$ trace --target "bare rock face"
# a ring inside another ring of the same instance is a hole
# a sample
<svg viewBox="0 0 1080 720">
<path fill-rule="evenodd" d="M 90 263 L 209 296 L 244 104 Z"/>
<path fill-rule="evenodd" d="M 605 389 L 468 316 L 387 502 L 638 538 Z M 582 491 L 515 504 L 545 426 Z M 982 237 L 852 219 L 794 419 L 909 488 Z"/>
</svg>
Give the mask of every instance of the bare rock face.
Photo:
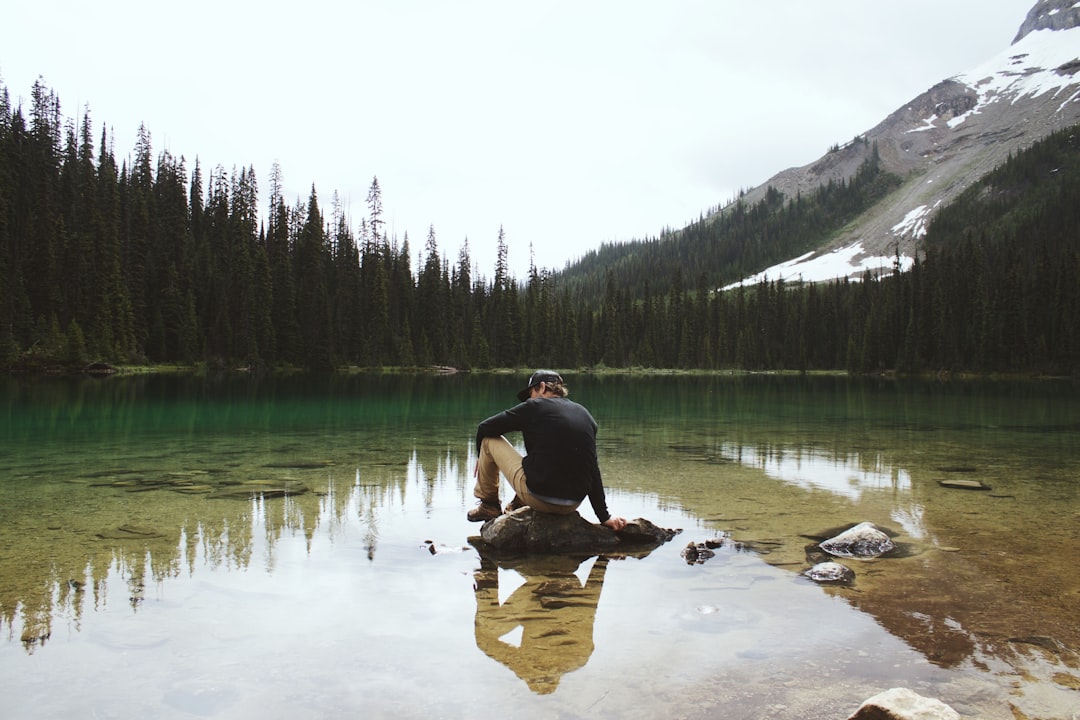
<svg viewBox="0 0 1080 720">
<path fill-rule="evenodd" d="M 678 531 L 661 528 L 647 520 L 639 518 L 628 522 L 624 530 L 616 532 L 602 525 L 588 522 L 576 512 L 563 515 L 540 513 L 525 507 L 485 522 L 481 529 L 481 540 L 493 550 L 525 553 L 606 552 L 616 549 L 637 550 L 654 548 L 670 540 Z"/>
<path fill-rule="evenodd" d="M 1013 41 L 1013 45 L 1032 32 L 1040 30 L 1064 30 L 1080 26 L 1080 7 L 1076 6 L 1075 0 L 1039 0 L 1029 12 Z"/>
<path fill-rule="evenodd" d="M 949 706 L 938 700 L 922 696 L 909 689 L 903 688 L 892 688 L 865 701 L 847 720 L 960 720 L 960 715 Z"/>
</svg>

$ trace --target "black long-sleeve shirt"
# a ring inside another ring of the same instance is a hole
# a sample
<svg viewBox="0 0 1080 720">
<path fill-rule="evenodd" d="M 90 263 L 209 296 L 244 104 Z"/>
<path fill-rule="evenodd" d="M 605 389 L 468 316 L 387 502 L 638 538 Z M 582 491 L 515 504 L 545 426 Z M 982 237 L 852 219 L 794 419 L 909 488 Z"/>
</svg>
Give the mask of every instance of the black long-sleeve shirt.
<svg viewBox="0 0 1080 720">
<path fill-rule="evenodd" d="M 502 436 L 509 432 L 521 431 L 527 452 L 522 464 L 529 490 L 538 495 L 581 502 L 587 495 L 598 520 L 602 523 L 610 518 L 596 452 L 597 423 L 585 407 L 566 398 L 533 398 L 480 422 L 476 436 L 477 451 L 483 438 Z"/>
</svg>

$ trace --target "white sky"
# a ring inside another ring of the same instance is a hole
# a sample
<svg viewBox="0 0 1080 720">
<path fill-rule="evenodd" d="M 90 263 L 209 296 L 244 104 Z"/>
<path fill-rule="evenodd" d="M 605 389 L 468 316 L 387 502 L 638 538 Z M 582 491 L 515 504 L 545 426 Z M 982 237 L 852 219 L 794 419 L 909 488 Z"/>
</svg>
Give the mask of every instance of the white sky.
<svg viewBox="0 0 1080 720">
<path fill-rule="evenodd" d="M 483 276 L 492 277 L 498 228 L 504 226 L 514 273 L 525 277 L 531 243 L 537 267 L 560 268 L 602 242 L 656 236 L 663 228 L 680 226 L 788 167 L 806 164 L 872 126 L 938 81 L 974 68 L 1010 44 L 1034 0 L 777 0 L 768 3 L 730 0 L 619 0 L 525 3 L 502 0 L 307 0 L 303 2 L 200 0 L 177 3 L 56 1 L 8 3 L 0 36 L 0 79 L 28 115 L 31 86 L 39 74 L 60 99 L 63 115 L 76 118 L 88 104 L 97 141 L 103 124 L 114 132 L 117 156 L 130 156 L 140 122 L 147 124 L 155 150 L 186 157 L 189 174 L 197 156 L 206 178 L 213 167 L 254 167 L 265 212 L 271 163 L 282 167 L 287 202 L 306 201 L 313 183 L 328 217 L 335 191 L 356 228 L 367 211 L 365 199 L 373 176 L 379 177 L 388 227 L 401 241 L 407 231 L 414 259 L 434 224 L 440 252 L 454 263 L 464 237 Z"/>
</svg>

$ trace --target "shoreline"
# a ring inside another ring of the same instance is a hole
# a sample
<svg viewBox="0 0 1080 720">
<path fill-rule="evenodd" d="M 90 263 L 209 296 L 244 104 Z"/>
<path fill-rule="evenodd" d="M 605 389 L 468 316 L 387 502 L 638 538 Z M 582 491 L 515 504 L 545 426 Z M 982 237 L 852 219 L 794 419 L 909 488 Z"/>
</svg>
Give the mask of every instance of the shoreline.
<svg viewBox="0 0 1080 720">
<path fill-rule="evenodd" d="M 192 375 L 197 376 L 244 375 L 281 377 L 307 374 L 318 375 L 450 375 L 462 374 L 483 375 L 527 375 L 533 370 L 527 367 L 509 368 L 459 368 L 441 365 L 421 366 L 341 366 L 328 370 L 314 370 L 290 366 L 262 368 L 252 366 L 210 367 L 206 362 L 187 365 L 173 363 L 140 365 L 128 364 L 113 364 L 100 362 L 78 367 L 40 365 L 32 368 L 7 366 L 3 373 L 10 378 L 69 378 L 86 377 L 104 379 L 115 376 L 166 375 Z M 843 369 L 823 370 L 799 370 L 687 369 L 677 368 L 584 366 L 560 370 L 565 375 L 664 377 L 757 377 L 761 376 L 875 378 L 884 380 L 985 381 L 1076 381 L 1080 378 L 1066 375 L 1050 375 L 1038 372 L 982 373 L 963 371 L 946 371 L 911 373 L 899 373 L 889 370 L 872 373 L 853 373 Z"/>
</svg>

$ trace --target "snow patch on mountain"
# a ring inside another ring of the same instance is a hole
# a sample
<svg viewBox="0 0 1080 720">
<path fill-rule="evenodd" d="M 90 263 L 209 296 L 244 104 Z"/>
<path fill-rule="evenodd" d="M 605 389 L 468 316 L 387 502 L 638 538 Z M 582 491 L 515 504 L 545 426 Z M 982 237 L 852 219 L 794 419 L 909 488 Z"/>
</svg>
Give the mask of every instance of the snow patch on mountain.
<svg viewBox="0 0 1080 720">
<path fill-rule="evenodd" d="M 1060 107 L 1080 97 L 1075 75 L 1080 69 L 1080 26 L 1065 30 L 1042 30 L 1030 33 L 1006 50 L 971 71 L 957 75 L 953 79 L 970 87 L 978 94 L 978 102 L 971 110 L 948 121 L 949 127 L 956 128 L 971 116 L 979 113 L 990 103 L 1006 100 L 1014 104 L 1023 98 L 1040 96 L 1046 93 L 1058 94 L 1069 90 Z"/>
<path fill-rule="evenodd" d="M 922 205 L 910 211 L 900 223 L 898 223 L 891 228 L 893 234 L 900 237 L 909 236 L 913 238 L 920 238 L 926 235 L 929 216 L 939 203 L 935 203 L 933 207 L 926 205 Z"/>
<path fill-rule="evenodd" d="M 938 119 L 938 115 L 935 113 L 922 121 L 923 124 L 907 131 L 909 133 L 924 132 L 932 130 L 935 128 L 935 123 Z"/>
<path fill-rule="evenodd" d="M 812 251 L 796 258 L 773 266 L 757 274 L 721 288 L 726 291 L 741 286 L 752 286 L 764 281 L 805 282 L 826 282 L 847 277 L 852 280 L 858 280 L 868 272 L 881 277 L 893 274 L 897 268 L 897 257 L 866 255 L 861 241 L 852 245 L 824 253 Z M 899 259 L 899 270 L 905 271 L 911 268 L 914 262 L 913 258 L 901 255 Z"/>
</svg>

